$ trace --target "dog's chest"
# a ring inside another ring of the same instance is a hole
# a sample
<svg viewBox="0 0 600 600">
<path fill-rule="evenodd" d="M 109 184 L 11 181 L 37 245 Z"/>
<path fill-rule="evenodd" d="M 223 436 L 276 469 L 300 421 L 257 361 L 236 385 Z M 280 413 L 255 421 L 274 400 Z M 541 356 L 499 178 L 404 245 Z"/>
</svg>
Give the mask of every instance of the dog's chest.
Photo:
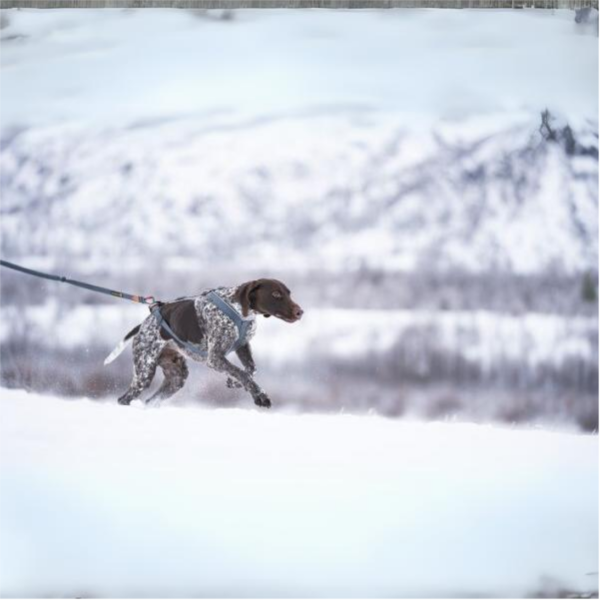
<svg viewBox="0 0 600 600">
<path fill-rule="evenodd" d="M 216 345 L 222 349 L 227 349 L 234 345 L 238 338 L 240 333 L 234 321 L 225 314 L 220 309 L 207 299 L 205 293 L 196 299 L 195 306 L 198 318 L 207 334 L 206 338 L 207 346 Z M 235 288 L 220 288 L 216 291 L 224 299 L 241 315 L 241 306 L 233 300 Z M 245 327 L 244 341 L 248 342 L 252 339 L 256 332 L 256 321 L 253 315 L 244 321 L 250 323 Z"/>
</svg>

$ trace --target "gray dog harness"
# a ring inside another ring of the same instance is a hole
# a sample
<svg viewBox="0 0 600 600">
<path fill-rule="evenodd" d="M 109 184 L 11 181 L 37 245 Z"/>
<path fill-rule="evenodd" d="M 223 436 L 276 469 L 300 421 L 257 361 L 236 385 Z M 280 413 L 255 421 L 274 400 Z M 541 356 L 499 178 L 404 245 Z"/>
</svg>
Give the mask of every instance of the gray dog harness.
<svg viewBox="0 0 600 600">
<path fill-rule="evenodd" d="M 207 294 L 206 298 L 234 323 L 238 332 L 238 336 L 226 353 L 227 354 L 237 350 L 246 343 L 248 328 L 252 325 L 252 320 L 244 319 L 234 307 L 215 292 L 212 291 Z M 183 340 L 178 336 L 174 332 L 162 315 L 160 311 L 160 306 L 157 305 L 151 308 L 151 313 L 156 319 L 160 327 L 164 329 L 173 339 L 176 343 L 190 352 L 206 358 L 207 352 L 202 350 L 196 345 Z"/>
</svg>

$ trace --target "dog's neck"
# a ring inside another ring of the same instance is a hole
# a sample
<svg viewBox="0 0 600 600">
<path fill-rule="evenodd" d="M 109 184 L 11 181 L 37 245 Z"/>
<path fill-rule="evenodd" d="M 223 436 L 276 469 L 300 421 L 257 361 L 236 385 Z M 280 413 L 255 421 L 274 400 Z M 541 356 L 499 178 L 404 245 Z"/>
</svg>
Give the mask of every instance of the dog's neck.
<svg viewBox="0 0 600 600">
<path fill-rule="evenodd" d="M 250 307 L 249 312 L 247 317 L 243 316 L 242 306 L 240 302 L 236 299 L 238 295 L 239 286 L 237 287 L 220 288 L 218 292 L 221 297 L 229 302 L 234 309 L 238 312 L 243 319 L 248 320 L 254 320 L 256 316 L 262 314 Z"/>
</svg>

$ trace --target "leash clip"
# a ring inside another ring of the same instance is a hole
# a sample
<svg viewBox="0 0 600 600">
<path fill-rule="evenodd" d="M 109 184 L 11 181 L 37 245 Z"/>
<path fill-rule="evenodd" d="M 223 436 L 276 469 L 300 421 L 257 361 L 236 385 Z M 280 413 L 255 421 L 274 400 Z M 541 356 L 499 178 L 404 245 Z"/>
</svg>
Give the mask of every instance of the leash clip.
<svg viewBox="0 0 600 600">
<path fill-rule="evenodd" d="M 156 300 L 154 296 L 141 296 L 135 295 L 130 298 L 135 302 L 143 304 L 148 305 L 151 307 L 157 304 L 159 300 Z"/>
</svg>

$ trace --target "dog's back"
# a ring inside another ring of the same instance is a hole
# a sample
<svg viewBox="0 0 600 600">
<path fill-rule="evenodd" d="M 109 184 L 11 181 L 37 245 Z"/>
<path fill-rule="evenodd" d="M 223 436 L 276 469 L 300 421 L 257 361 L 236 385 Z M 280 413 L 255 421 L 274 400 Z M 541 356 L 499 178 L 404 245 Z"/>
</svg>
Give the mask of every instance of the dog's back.
<svg viewBox="0 0 600 600">
<path fill-rule="evenodd" d="M 161 315 L 178 338 L 184 341 L 200 345 L 205 335 L 205 332 L 200 324 L 194 301 L 193 299 L 185 299 L 164 304 L 160 309 Z M 165 340 L 169 340 L 173 338 L 165 329 L 161 329 L 161 337 Z"/>
</svg>

